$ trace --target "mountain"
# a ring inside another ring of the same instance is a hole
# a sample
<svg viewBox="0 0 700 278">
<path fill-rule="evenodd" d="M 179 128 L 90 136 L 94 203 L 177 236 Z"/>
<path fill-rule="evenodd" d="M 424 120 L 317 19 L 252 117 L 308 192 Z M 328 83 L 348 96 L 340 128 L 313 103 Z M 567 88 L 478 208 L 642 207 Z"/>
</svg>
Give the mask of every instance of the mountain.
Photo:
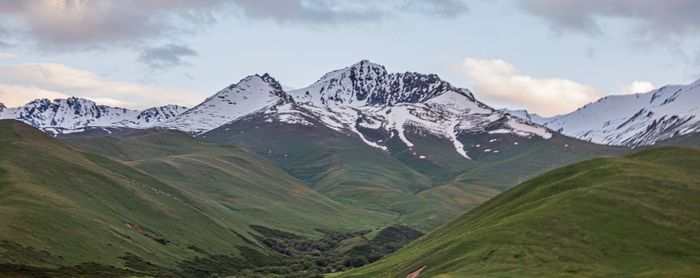
<svg viewBox="0 0 700 278">
<path fill-rule="evenodd" d="M 187 108 L 179 106 L 170 105 L 142 110 L 135 110 L 99 105 L 90 100 L 72 97 L 67 99 L 57 99 L 53 101 L 46 99 L 37 99 L 21 107 L 11 108 L 0 106 L 0 119 L 13 119 L 22 121 L 46 132 L 58 135 L 81 132 L 90 127 L 103 127 L 148 128 L 153 127 L 184 112 Z"/>
<path fill-rule="evenodd" d="M 388 152 L 387 141 L 396 136 L 411 149 L 415 145 L 407 137 L 406 129 L 443 138 L 453 145 L 454 151 L 466 159 L 470 158 L 458 137 L 462 134 L 484 133 L 513 134 L 527 138 L 534 137 L 551 138 L 551 132 L 542 127 L 500 112 L 476 100 L 469 90 L 454 87 L 433 74 L 405 73 L 388 73 L 383 66 L 365 60 L 346 68 L 332 71 L 310 86 L 285 93 L 278 82 L 268 75 L 254 75 L 224 89 L 192 109 L 160 125 L 162 127 L 181 130 L 199 135 L 228 123 L 253 117 L 260 117 L 268 121 L 280 122 L 295 125 L 322 125 L 336 131 L 358 137 L 368 145 Z"/>
<path fill-rule="evenodd" d="M 626 149 L 601 146 L 559 135 L 541 126 L 494 109 L 479 101 L 468 90 L 453 86 L 436 75 L 411 72 L 389 73 L 383 66 L 364 60 L 353 65 L 330 72 L 308 87 L 285 92 L 280 83 L 267 74 L 249 76 L 221 90 L 195 107 L 156 124 L 153 128 L 184 131 L 195 137 L 191 143 L 205 141 L 219 145 L 242 147 L 271 162 L 286 173 L 332 201 L 373 213 L 367 221 L 384 224 L 403 224 L 424 231 L 434 228 L 467 209 L 472 208 L 516 183 L 546 170 L 594 156 L 623 154 Z M 60 138 L 82 150 L 99 153 L 113 159 L 135 164 L 117 151 L 134 148 L 125 143 L 140 137 L 141 129 L 107 127 L 110 117 L 103 116 L 99 122 L 84 120 L 73 126 L 96 125 L 71 134 L 61 134 Z M 187 169 L 207 169 L 222 162 L 207 158 L 187 161 L 188 167 L 178 168 L 161 166 L 162 172 L 139 168 L 165 181 L 177 176 Z M 189 177 L 171 183 L 198 184 L 219 182 L 233 177 L 210 180 L 207 174 L 192 173 Z M 139 148 L 139 152 L 149 153 L 153 150 L 172 149 L 167 145 L 173 134 L 164 135 L 156 141 L 162 143 Z M 78 122 L 82 115 L 106 114 L 80 111 L 67 113 Z M 107 144 L 102 137 L 132 139 Z M 48 131 L 56 129 L 43 126 L 43 121 L 26 121 Z M 163 163 L 163 158 L 152 158 L 148 161 Z M 394 222 L 386 222 L 386 217 L 391 217 Z M 171 150 L 165 154 L 182 152 Z"/>
<path fill-rule="evenodd" d="M 397 222 L 427 231 L 520 181 L 549 169 L 598 155 L 613 155 L 623 153 L 626 149 L 601 146 L 555 134 L 545 128 L 496 110 L 476 100 L 468 90 L 456 88 L 434 76 L 415 73 L 389 73 L 381 66 L 364 60 L 354 65 L 327 74 L 309 87 L 288 92 L 294 101 L 269 106 L 261 105 L 256 111 L 198 135 L 199 140 L 244 147 L 268 159 L 293 176 L 308 183 L 313 189 L 339 202 L 394 216 Z"/>
<path fill-rule="evenodd" d="M 512 188 L 372 265 L 340 274 L 338 277 L 406 277 L 410 273 L 422 269 L 421 277 L 478 277 L 523 276 L 527 277 L 594 276 L 614 276 L 693 277 L 700 271 L 700 238 L 696 232 L 700 226 L 700 150 L 695 148 L 666 147 L 642 151 L 625 157 L 593 159 L 551 171 Z"/>
<path fill-rule="evenodd" d="M 700 80 L 689 85 L 681 86 L 666 86 L 643 94 L 607 96 L 593 103 L 588 104 L 569 114 L 541 120 L 532 119 L 537 122 L 566 135 L 600 144 L 617 145 L 624 145 L 634 147 L 645 145 L 651 145 L 658 141 L 677 136 L 700 131 Z"/>
<path fill-rule="evenodd" d="M 273 78 L 267 74 L 261 76 L 256 74 L 247 77 L 242 80 L 223 89 L 200 104 L 176 117 L 160 125 L 161 127 L 180 130 L 195 134 L 199 134 L 263 109 L 275 109 L 276 106 L 293 103 L 293 99 L 284 91 L 279 83 Z"/>
</svg>

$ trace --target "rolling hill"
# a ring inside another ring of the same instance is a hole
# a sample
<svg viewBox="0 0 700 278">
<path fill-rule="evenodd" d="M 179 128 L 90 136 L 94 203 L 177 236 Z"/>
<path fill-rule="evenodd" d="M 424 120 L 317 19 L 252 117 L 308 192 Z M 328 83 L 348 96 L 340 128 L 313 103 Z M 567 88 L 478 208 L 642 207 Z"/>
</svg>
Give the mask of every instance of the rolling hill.
<svg viewBox="0 0 700 278">
<path fill-rule="evenodd" d="M 700 271 L 700 221 L 700 150 L 692 148 L 665 147 L 647 150 L 623 157 L 596 158 L 550 171 L 514 187 L 374 264 L 338 275 L 340 277 L 403 277 L 425 266 L 419 277 L 595 276 L 692 277 Z"/>
<path fill-rule="evenodd" d="M 205 143 L 191 144 L 192 137 L 182 134 L 163 136 L 157 133 L 145 132 L 137 136 L 149 138 L 143 141 L 133 139 L 126 149 L 109 149 L 108 142 L 103 145 L 104 150 L 127 161 L 122 163 L 97 154 L 79 151 L 25 124 L 4 119 L 0 124 L 0 218 L 4 220 L 0 230 L 0 274 L 14 276 L 47 275 L 51 276 L 98 275 L 121 277 L 127 275 L 172 276 L 182 275 L 187 276 L 232 275 L 258 268 L 288 265 L 288 259 L 264 244 L 268 237 L 289 232 L 311 238 L 327 237 L 327 231 L 340 231 L 381 226 L 371 221 L 383 218 L 374 212 L 370 219 L 367 212 L 344 206 L 310 189 L 304 184 L 247 151 L 229 147 L 223 148 Z M 165 173 L 156 178 L 147 171 Z M 195 179 L 198 174 L 207 178 Z"/>
<path fill-rule="evenodd" d="M 246 148 L 269 160 L 291 175 L 308 183 L 312 188 L 336 201 L 380 213 L 395 215 L 397 223 L 409 225 L 427 231 L 480 204 L 511 186 L 541 172 L 595 156 L 624 154 L 628 149 L 598 145 L 555 134 L 550 139 L 503 134 L 465 134 L 458 137 L 474 157 L 466 160 L 455 151 L 452 144 L 443 138 L 428 135 L 409 129 L 405 131 L 405 137 L 417 144 L 414 148 L 409 148 L 396 136 L 386 142 L 389 152 L 369 146 L 358 137 L 338 132 L 320 125 L 294 126 L 283 123 L 271 122 L 255 116 L 233 122 L 198 136 L 202 140 Z M 419 152 L 426 153 L 423 158 L 413 154 Z"/>
</svg>

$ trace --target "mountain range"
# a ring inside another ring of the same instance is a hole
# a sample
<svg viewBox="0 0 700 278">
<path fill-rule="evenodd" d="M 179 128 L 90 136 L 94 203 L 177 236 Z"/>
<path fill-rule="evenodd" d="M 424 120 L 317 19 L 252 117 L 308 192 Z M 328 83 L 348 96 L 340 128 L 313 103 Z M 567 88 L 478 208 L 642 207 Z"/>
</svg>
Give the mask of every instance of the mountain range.
<svg viewBox="0 0 700 278">
<path fill-rule="evenodd" d="M 8 108 L 0 104 L 0 119 L 17 119 L 53 134 L 60 135 L 82 132 L 89 128 L 161 128 L 181 130 L 197 136 L 234 121 L 255 116 L 292 125 L 323 125 L 337 131 L 360 137 L 366 144 L 387 151 L 386 141 L 396 135 L 410 148 L 414 144 L 404 136 L 406 128 L 448 139 L 460 155 L 469 158 L 464 146 L 457 138 L 460 134 L 491 133 L 508 133 L 526 137 L 536 136 L 548 139 L 553 131 L 598 144 L 638 147 L 676 136 L 700 131 L 700 81 L 684 86 L 666 86 L 644 94 L 607 96 L 568 114 L 546 118 L 520 110 L 495 109 L 477 100 L 469 90 L 455 87 L 433 74 L 424 74 L 412 72 L 390 73 L 383 66 L 364 60 L 353 65 L 327 73 L 308 87 L 285 91 L 277 80 L 267 74 L 249 76 L 223 89 L 191 109 L 173 105 L 152 108 L 141 111 L 98 105 L 91 101 L 77 98 L 55 100 L 39 99 L 17 108 Z M 367 132 L 384 134 L 378 138 Z"/>
<path fill-rule="evenodd" d="M 567 114 L 548 118 L 544 118 L 534 114 L 530 114 L 523 110 L 517 111 L 507 111 L 512 114 L 547 127 L 560 133 L 580 139 L 600 144 L 615 145 L 623 145 L 633 147 L 652 145 L 659 141 L 700 131 L 700 80 L 688 85 L 671 85 L 662 87 L 649 92 L 629 95 L 615 95 L 607 96 Z"/>
<path fill-rule="evenodd" d="M 46 99 L 38 99 L 30 102 L 23 106 L 9 109 L 0 103 L 0 119 L 16 119 L 52 134 L 65 134 L 81 132 L 90 127 L 104 127 L 137 128 L 141 129 L 154 127 L 185 112 L 187 108 L 174 105 L 170 105 L 142 110 L 135 110 L 99 105 L 90 100 L 72 97 L 67 99 L 57 99 L 53 101 Z"/>
<path fill-rule="evenodd" d="M 97 105 L 91 101 L 74 98 L 53 101 L 37 100 L 19 108 L 2 109 L 0 118 L 14 118 L 54 134 L 66 134 L 84 131 L 86 127 L 166 128 L 179 130 L 198 135 L 243 118 L 255 116 L 292 125 L 322 125 L 337 131 L 360 137 L 366 144 L 387 151 L 386 141 L 396 135 L 410 148 L 415 144 L 407 139 L 404 130 L 413 129 L 448 140 L 453 144 L 455 151 L 465 158 L 469 158 L 462 143 L 456 138 L 461 134 L 489 133 L 512 134 L 524 137 L 538 136 L 547 139 L 552 133 L 542 127 L 504 113 L 476 100 L 470 91 L 454 87 L 434 74 L 423 74 L 411 72 L 389 74 L 383 66 L 364 60 L 349 67 L 328 73 L 309 87 L 285 92 L 277 81 L 268 74 L 248 76 L 239 82 L 223 89 L 191 109 L 175 106 L 167 106 L 138 111 Z M 367 132 L 382 133 L 380 137 L 372 138 Z"/>
</svg>

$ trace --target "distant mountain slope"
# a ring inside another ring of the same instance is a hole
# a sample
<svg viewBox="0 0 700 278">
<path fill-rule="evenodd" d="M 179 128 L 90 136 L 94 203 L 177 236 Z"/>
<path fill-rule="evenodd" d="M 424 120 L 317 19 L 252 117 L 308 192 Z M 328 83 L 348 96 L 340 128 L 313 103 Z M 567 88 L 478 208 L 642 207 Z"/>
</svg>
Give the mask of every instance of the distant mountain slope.
<svg viewBox="0 0 700 278">
<path fill-rule="evenodd" d="M 402 277 L 425 266 L 420 277 L 527 276 L 613 276 L 692 277 L 700 271 L 700 237 L 696 232 L 700 226 L 700 149 L 672 147 L 647 150 L 623 158 L 598 158 L 551 171 L 517 186 L 507 191 L 372 265 L 338 275 L 342 277 Z"/>
<path fill-rule="evenodd" d="M 692 133 L 700 131 L 700 80 L 689 85 L 683 86 L 666 86 L 647 93 L 631 95 L 618 95 L 608 96 L 568 114 L 551 118 L 538 120 L 533 118 L 532 120 L 567 135 L 584 140 L 602 144 L 635 146 L 648 145 L 675 136 Z"/>
<path fill-rule="evenodd" d="M 160 125 L 162 127 L 180 130 L 195 134 L 200 134 L 247 115 L 265 109 L 274 109 L 275 106 L 293 102 L 292 98 L 285 93 L 280 84 L 267 74 L 261 76 L 256 74 L 247 77 L 237 83 L 227 87 L 208 98 L 202 103 L 180 115 Z"/>
<path fill-rule="evenodd" d="M 184 112 L 187 108 L 179 106 L 171 105 L 140 110 L 135 110 L 99 105 L 90 100 L 77 98 L 69 98 L 67 99 L 57 99 L 53 101 L 46 99 L 35 100 L 21 107 L 9 108 L 0 105 L 0 119 L 13 119 L 21 121 L 52 134 L 63 134 L 81 132 L 90 127 L 106 127 L 149 128 L 157 125 Z"/>
<path fill-rule="evenodd" d="M 292 175 L 307 182 L 316 190 L 337 201 L 354 206 L 358 206 L 385 214 L 395 215 L 397 222 L 426 230 L 430 229 L 479 204 L 501 191 L 518 182 L 549 169 L 595 156 L 623 154 L 627 149 L 596 145 L 556 134 L 550 139 L 521 137 L 513 134 L 483 133 L 460 135 L 459 139 L 474 158 L 466 159 L 456 152 L 449 140 L 406 130 L 407 139 L 417 144 L 409 149 L 397 135 L 387 141 L 388 152 L 366 144 L 358 137 L 336 131 L 316 122 L 312 117 L 307 119 L 312 125 L 293 125 L 277 122 L 268 122 L 264 117 L 250 116 L 202 134 L 199 139 L 238 146 L 249 149 L 270 160 Z"/>
</svg>

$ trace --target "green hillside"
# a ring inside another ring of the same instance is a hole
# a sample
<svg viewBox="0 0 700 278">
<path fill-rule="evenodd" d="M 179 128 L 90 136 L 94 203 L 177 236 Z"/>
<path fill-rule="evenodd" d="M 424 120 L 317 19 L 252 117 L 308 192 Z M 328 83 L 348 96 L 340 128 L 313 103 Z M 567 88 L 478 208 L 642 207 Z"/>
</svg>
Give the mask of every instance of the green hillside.
<svg viewBox="0 0 700 278">
<path fill-rule="evenodd" d="M 318 235 L 315 229 L 334 230 L 357 230 L 388 225 L 392 219 L 391 215 L 365 211 L 343 205 L 311 189 L 304 183 L 277 168 L 274 164 L 261 159 L 255 154 L 234 146 L 213 144 L 198 140 L 182 132 L 163 130 L 143 130 L 121 137 L 95 137 L 64 139 L 65 142 L 79 149 L 103 155 L 120 161 L 151 175 L 184 192 L 211 210 L 231 217 L 230 221 L 241 222 L 251 225 L 269 226 L 303 234 Z"/>
<path fill-rule="evenodd" d="M 620 158 L 598 158 L 553 170 L 514 187 L 374 264 L 338 275 L 340 277 L 402 277 L 425 266 L 420 277 L 492 277 L 595 276 L 692 277 L 700 273 L 700 155 L 699 149 L 668 147 L 648 150 Z"/>
<path fill-rule="evenodd" d="M 86 276 L 163 275 L 207 276 L 215 274 L 230 275 L 242 273 L 246 269 L 286 268 L 295 258 L 282 255 L 263 244 L 269 236 L 262 232 L 284 230 L 311 237 L 329 237 L 322 230 L 344 230 L 380 226 L 370 221 L 383 218 L 374 214 L 370 219 L 365 212 L 343 206 L 317 193 L 268 163 L 247 152 L 233 148 L 218 148 L 218 155 L 198 153 L 198 149 L 211 146 L 192 146 L 189 150 L 177 145 L 180 140 L 193 140 L 186 136 L 168 136 L 161 142 L 156 134 L 145 134 L 155 145 L 173 145 L 173 149 L 131 145 L 140 156 L 156 157 L 160 155 L 172 157 L 140 161 L 134 156 L 129 163 L 121 163 L 95 154 L 80 152 L 27 125 L 14 121 L 0 121 L 0 220 L 0 276 Z M 167 180 L 157 178 L 130 165 L 141 166 L 145 169 L 157 169 L 172 176 Z M 211 177 L 206 183 L 192 179 L 190 171 Z M 130 153 L 123 150 L 111 150 L 114 155 Z M 187 163 L 202 160 L 196 167 Z M 210 160 L 203 160 L 206 155 L 212 156 Z M 171 152 L 174 148 L 184 153 Z M 219 178 L 219 183 L 208 183 Z"/>
<path fill-rule="evenodd" d="M 408 138 L 417 145 L 411 150 L 396 136 L 387 141 L 390 152 L 385 152 L 367 145 L 356 136 L 337 132 L 319 124 L 312 126 L 298 126 L 260 121 L 253 117 L 247 121 L 241 121 L 221 127 L 205 134 L 200 138 L 208 141 L 239 146 L 249 149 L 272 161 L 291 175 L 305 181 L 319 192 L 337 201 L 395 217 L 397 223 L 409 225 L 427 231 L 480 204 L 511 186 L 547 170 L 592 157 L 625 153 L 628 149 L 597 145 L 558 135 L 548 140 L 496 134 L 464 135 L 460 137 L 473 159 L 465 159 L 456 152 L 452 143 L 443 138 L 421 135 L 417 132 L 407 132 Z M 372 130 L 363 130 L 367 137 L 381 137 L 372 134 Z M 486 154 L 485 149 L 500 150 Z"/>
<path fill-rule="evenodd" d="M 678 136 L 673 137 L 656 143 L 655 145 L 660 146 L 689 146 L 700 147 L 700 133 L 692 133 L 689 134 Z"/>
</svg>

